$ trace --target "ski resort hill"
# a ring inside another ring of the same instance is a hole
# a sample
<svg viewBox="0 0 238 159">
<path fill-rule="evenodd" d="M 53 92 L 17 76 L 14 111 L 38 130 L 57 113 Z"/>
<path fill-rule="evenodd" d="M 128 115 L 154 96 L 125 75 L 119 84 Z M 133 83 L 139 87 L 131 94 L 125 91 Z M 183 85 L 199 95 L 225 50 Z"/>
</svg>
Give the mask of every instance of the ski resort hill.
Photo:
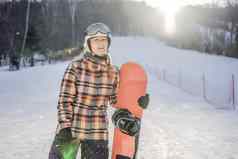
<svg viewBox="0 0 238 159">
<path fill-rule="evenodd" d="M 138 159 L 238 159 L 238 153 L 238 61 L 237 59 L 211 55 L 190 50 L 182 50 L 170 47 L 156 39 L 137 37 L 115 37 L 112 41 L 112 47 L 110 51 L 113 63 L 118 66 L 129 61 L 134 61 L 141 64 L 147 72 L 149 77 L 148 93 L 152 96 L 149 108 L 145 111 L 142 123 L 142 129 L 140 141 Z M 0 67 L 0 135 L 1 139 L 0 146 L 0 158 L 13 159 L 26 158 L 46 159 L 54 136 L 57 120 L 57 102 L 60 84 L 64 72 L 70 61 L 53 64 L 21 69 L 20 71 L 8 72 L 5 67 Z M 112 142 L 113 128 L 112 123 L 110 123 L 110 152 Z M 110 118 L 114 108 L 109 108 L 109 118 Z"/>
</svg>

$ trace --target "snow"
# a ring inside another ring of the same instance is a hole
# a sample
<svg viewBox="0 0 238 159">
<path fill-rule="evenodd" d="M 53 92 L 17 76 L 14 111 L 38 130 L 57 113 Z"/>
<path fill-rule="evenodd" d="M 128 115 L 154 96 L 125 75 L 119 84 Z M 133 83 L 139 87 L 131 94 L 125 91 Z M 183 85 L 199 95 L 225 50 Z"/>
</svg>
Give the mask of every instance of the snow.
<svg viewBox="0 0 238 159">
<path fill-rule="evenodd" d="M 236 59 L 198 53 L 190 50 L 181 50 L 169 47 L 157 40 L 151 38 L 131 37 L 115 37 L 112 42 L 111 56 L 114 63 L 119 66 L 128 61 L 135 61 L 143 65 L 148 73 L 149 77 L 148 91 L 151 97 L 149 108 L 145 111 L 142 126 L 138 159 L 234 159 L 238 159 L 238 106 L 236 106 L 236 111 L 229 109 L 217 109 L 219 106 L 207 103 L 201 96 L 202 88 L 200 80 L 203 74 L 206 74 L 208 86 L 208 98 L 222 105 L 229 103 L 230 84 L 231 74 L 235 75 L 238 80 L 238 60 Z M 13 159 L 30 158 L 43 159 L 47 158 L 49 149 L 53 139 L 55 131 L 57 119 L 57 112 L 56 108 L 60 82 L 66 67 L 70 61 L 50 65 L 38 66 L 31 68 L 25 68 L 19 71 L 10 72 L 6 71 L 6 67 L 0 67 L 0 136 L 0 158 Z M 163 71 L 165 71 L 167 82 L 163 80 L 158 80 L 163 78 Z M 113 132 L 110 132 L 110 152 L 111 146 Z M 109 109 L 109 115 L 113 113 L 113 109 Z M 113 131 L 113 126 L 110 122 L 110 130 Z M 178 83 L 183 86 L 182 89 L 178 88 Z"/>
</svg>

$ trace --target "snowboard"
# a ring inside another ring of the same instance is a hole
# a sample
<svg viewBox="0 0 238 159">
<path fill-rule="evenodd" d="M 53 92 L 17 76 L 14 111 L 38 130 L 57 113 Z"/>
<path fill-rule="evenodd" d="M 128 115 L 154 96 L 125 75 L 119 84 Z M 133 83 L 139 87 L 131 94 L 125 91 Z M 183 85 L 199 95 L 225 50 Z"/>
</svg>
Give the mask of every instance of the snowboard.
<svg viewBox="0 0 238 159">
<path fill-rule="evenodd" d="M 123 64 L 120 69 L 120 71 L 119 78 L 120 78 L 118 91 L 117 94 L 117 102 L 112 106 L 118 109 L 126 109 L 135 117 L 139 119 L 141 119 L 143 115 L 143 109 L 139 106 L 137 102 L 139 98 L 140 97 L 145 95 L 146 93 L 147 81 L 147 76 L 145 71 L 142 66 L 134 62 L 130 62 Z M 120 131 L 120 129 L 115 127 L 114 132 L 112 150 L 112 159 L 135 159 L 136 154 L 138 147 L 139 135 L 135 136 L 130 136 Z"/>
</svg>

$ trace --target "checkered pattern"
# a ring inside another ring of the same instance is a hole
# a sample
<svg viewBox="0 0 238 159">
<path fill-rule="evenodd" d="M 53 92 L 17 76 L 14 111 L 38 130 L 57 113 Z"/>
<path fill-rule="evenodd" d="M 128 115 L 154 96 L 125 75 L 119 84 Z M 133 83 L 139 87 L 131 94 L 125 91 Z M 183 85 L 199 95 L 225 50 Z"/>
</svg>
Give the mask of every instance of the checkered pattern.
<svg viewBox="0 0 238 159">
<path fill-rule="evenodd" d="M 59 123 L 58 127 L 58 131 L 63 128 L 71 127 L 73 137 L 83 140 L 87 139 L 90 140 L 108 140 L 108 128 L 107 109 L 108 105 L 114 103 L 116 100 L 116 92 L 118 88 L 119 78 L 119 72 L 115 67 L 111 65 L 109 57 L 105 58 L 100 58 L 95 56 L 91 53 L 86 53 L 82 59 L 77 61 L 73 61 L 67 68 L 62 81 L 61 86 L 58 103 L 58 119 Z"/>
</svg>

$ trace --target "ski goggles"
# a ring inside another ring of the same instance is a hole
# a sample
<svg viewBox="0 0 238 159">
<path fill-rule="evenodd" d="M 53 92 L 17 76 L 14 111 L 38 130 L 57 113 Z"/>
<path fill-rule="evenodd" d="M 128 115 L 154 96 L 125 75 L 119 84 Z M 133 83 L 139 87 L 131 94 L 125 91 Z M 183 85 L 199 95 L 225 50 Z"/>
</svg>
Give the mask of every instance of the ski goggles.
<svg viewBox="0 0 238 159">
<path fill-rule="evenodd" d="M 95 35 L 99 33 L 106 34 L 108 36 L 110 36 L 111 32 L 110 30 L 105 24 L 101 23 L 96 23 L 91 25 L 86 29 L 85 33 L 87 36 L 91 36 Z"/>
</svg>

